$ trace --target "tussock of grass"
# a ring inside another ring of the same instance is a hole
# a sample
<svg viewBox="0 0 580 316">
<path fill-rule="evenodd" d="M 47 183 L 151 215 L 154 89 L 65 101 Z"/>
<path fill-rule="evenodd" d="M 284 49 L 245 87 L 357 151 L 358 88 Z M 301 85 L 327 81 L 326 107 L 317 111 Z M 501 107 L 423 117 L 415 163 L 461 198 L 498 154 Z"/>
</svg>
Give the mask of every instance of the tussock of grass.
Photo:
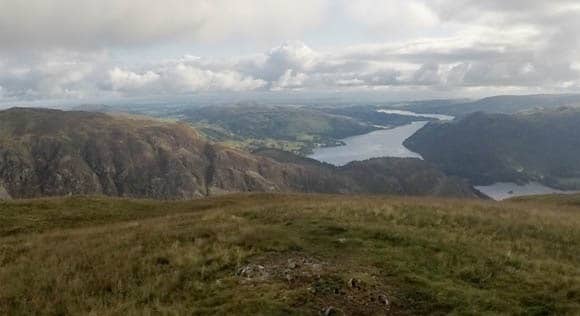
<svg viewBox="0 0 580 316">
<path fill-rule="evenodd" d="M 185 202 L 165 202 L 96 198 L 74 198 L 5 202 L 0 203 L 0 314 L 105 314 L 116 315 L 167 314 L 318 314 L 321 308 L 330 306 L 347 314 L 574 314 L 580 311 L 580 212 L 575 206 L 544 203 L 501 203 L 457 200 L 322 196 L 318 195 L 263 195 L 230 196 Z M 242 277 L 238 272 L 249 265 L 262 266 L 267 273 L 258 277 Z M 297 267 L 287 276 L 287 261 L 308 262 Z M 381 306 L 375 298 L 383 294 L 388 295 L 390 307 Z M 353 289 L 347 285 L 350 279 L 360 280 L 361 288 Z"/>
</svg>

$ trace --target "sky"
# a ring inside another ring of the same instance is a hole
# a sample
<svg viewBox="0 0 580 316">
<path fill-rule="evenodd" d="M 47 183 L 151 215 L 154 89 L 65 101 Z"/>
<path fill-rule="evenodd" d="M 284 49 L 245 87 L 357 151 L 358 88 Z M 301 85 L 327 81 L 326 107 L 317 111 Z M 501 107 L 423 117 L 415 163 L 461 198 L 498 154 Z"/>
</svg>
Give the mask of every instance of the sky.
<svg viewBox="0 0 580 316">
<path fill-rule="evenodd" d="M 404 96 L 416 99 L 439 97 L 478 97 L 497 94 L 580 93 L 580 1 L 574 0 L 222 0 L 0 0 L 0 102 L 16 103 L 25 101 L 118 99 L 136 97 L 167 97 L 208 93 L 307 93 L 320 91 L 328 93 L 362 93 L 379 92 L 387 96 Z"/>
</svg>

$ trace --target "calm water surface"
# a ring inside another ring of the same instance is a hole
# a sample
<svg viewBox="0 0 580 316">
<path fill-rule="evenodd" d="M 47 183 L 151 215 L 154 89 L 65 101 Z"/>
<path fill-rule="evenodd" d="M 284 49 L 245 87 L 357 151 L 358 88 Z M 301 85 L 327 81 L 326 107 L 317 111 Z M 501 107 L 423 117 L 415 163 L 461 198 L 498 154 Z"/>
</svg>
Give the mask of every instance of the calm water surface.
<svg viewBox="0 0 580 316">
<path fill-rule="evenodd" d="M 375 131 L 364 135 L 351 137 L 341 140 L 347 145 L 335 147 L 316 148 L 313 154 L 308 157 L 338 166 L 344 165 L 350 162 L 364 160 L 377 157 L 403 157 L 422 158 L 420 155 L 407 149 L 403 144 L 404 141 L 426 125 L 428 122 L 414 122 L 410 124 L 391 129 Z"/>
<path fill-rule="evenodd" d="M 382 113 L 389 114 L 394 114 L 406 116 L 410 116 L 422 118 L 432 118 L 437 119 L 443 121 L 450 121 L 454 119 L 454 117 L 453 116 L 438 114 L 422 114 L 404 110 L 388 110 L 384 109 L 386 110 L 379 110 L 377 111 Z"/>
<path fill-rule="evenodd" d="M 375 131 L 364 135 L 351 137 L 341 140 L 346 144 L 343 146 L 319 148 L 315 149 L 313 154 L 308 157 L 338 166 L 341 166 L 353 161 L 358 161 L 378 157 L 423 158 L 419 154 L 411 151 L 403 145 L 404 141 L 425 126 L 428 122 L 419 121 L 406 125 L 391 129 Z M 564 194 L 579 193 L 576 191 L 563 191 L 548 187 L 536 182 L 532 182 L 524 185 L 520 185 L 515 183 L 498 183 L 488 186 L 478 186 L 475 188 L 495 200 L 504 200 L 512 197 L 545 194 Z M 382 113 L 404 115 L 417 117 L 434 118 L 443 121 L 449 121 L 455 119 L 451 116 L 435 114 L 420 114 L 408 111 L 396 110 L 377 110 Z"/>
<path fill-rule="evenodd" d="M 534 182 L 523 185 L 519 185 L 515 183 L 498 183 L 488 186 L 477 186 L 476 189 L 495 200 L 503 200 L 514 197 L 521 196 L 552 194 L 567 194 L 578 193 L 575 191 L 563 191 L 551 188 L 535 182 Z"/>
</svg>

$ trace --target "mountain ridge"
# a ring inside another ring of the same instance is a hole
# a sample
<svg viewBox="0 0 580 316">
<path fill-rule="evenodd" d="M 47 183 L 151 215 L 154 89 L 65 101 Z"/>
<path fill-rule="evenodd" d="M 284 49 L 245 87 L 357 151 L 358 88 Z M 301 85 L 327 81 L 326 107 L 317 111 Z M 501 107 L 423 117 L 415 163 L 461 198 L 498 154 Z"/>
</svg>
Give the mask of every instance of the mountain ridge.
<svg viewBox="0 0 580 316">
<path fill-rule="evenodd" d="M 498 95 L 470 101 L 460 102 L 454 102 L 453 100 L 441 101 L 416 101 L 401 107 L 405 109 L 420 113 L 432 113 L 452 115 L 458 117 L 463 117 L 472 113 L 478 112 L 511 114 L 515 114 L 519 112 L 533 110 L 548 110 L 555 109 L 559 107 L 580 107 L 580 94 L 536 94 L 532 95 Z"/>
<path fill-rule="evenodd" d="M 488 185 L 497 182 L 513 182 L 520 183 L 534 181 L 562 190 L 578 190 L 580 186 L 580 150 L 580 109 L 563 107 L 556 109 L 530 111 L 513 115 L 504 114 L 474 113 L 454 122 L 440 123 L 431 123 L 404 142 L 407 147 L 416 152 L 448 174 L 470 179 L 475 185 Z"/>
<path fill-rule="evenodd" d="M 49 196 L 100 194 L 109 196 L 142 197 L 162 199 L 183 199 L 236 192 L 295 192 L 400 194 L 480 197 L 477 191 L 464 181 L 448 177 L 428 164 L 419 161 L 382 159 L 358 163 L 344 170 L 318 164 L 281 162 L 263 155 L 257 155 L 206 141 L 194 129 L 183 123 L 172 123 L 95 113 L 31 109 L 11 109 L 0 112 L 0 181 L 4 182 L 6 191 L 14 198 Z M 373 167 L 374 174 L 363 176 L 364 170 Z M 393 171 L 406 169 L 410 174 L 401 175 Z M 413 174 L 417 175 L 410 182 L 404 178 Z M 366 179 L 374 175 L 372 184 Z"/>
</svg>

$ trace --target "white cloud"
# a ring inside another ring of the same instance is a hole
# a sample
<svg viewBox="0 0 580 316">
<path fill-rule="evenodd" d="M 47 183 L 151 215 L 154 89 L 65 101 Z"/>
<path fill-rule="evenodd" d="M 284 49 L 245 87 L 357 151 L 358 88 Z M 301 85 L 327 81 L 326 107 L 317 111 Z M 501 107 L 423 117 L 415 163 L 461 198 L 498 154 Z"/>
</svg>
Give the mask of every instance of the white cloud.
<svg viewBox="0 0 580 316">
<path fill-rule="evenodd" d="M 298 72 L 288 69 L 277 81 L 272 84 L 272 91 L 289 90 L 295 90 L 299 89 L 304 88 L 306 82 L 309 78 L 309 76 L 303 73 Z"/>
<path fill-rule="evenodd" d="M 98 93 L 97 83 L 102 79 L 98 74 L 107 62 L 106 54 L 97 53 L 91 54 L 82 54 L 63 51 L 54 51 L 50 53 L 43 53 L 39 55 L 8 58 L 2 60 L 3 68 L 0 72 L 0 84 L 4 89 L 4 96 L 8 98 L 23 99 L 58 98 L 81 98 Z"/>
<path fill-rule="evenodd" d="M 159 80 L 160 76 L 152 71 L 148 71 L 142 74 L 140 74 L 130 71 L 124 70 L 117 67 L 109 71 L 109 77 L 111 84 L 112 89 L 116 91 L 137 91 L 141 90 L 146 87 L 155 84 Z"/>
<path fill-rule="evenodd" d="M 0 0 L 0 84 L 4 98 L 19 99 L 72 98 L 193 93 L 204 91 L 298 90 L 387 89 L 415 90 L 420 94 L 428 90 L 463 92 L 491 89 L 499 91 L 572 91 L 580 86 L 580 7 L 576 0 L 491 0 L 487 1 L 461 0 L 171 0 L 164 1 L 149 0 Z M 288 38 L 308 39 L 314 42 L 312 47 L 294 39 L 271 49 L 258 49 L 251 55 L 237 56 L 252 47 L 262 47 L 262 40 L 280 42 Z M 205 45 L 218 47 L 225 42 L 230 50 L 215 56 L 198 48 Z M 169 57 L 194 52 L 182 58 Z M 361 37 L 371 43 L 358 43 Z"/>
<path fill-rule="evenodd" d="M 254 90 L 265 85 L 264 81 L 255 79 L 251 77 L 244 76 L 235 71 L 230 71 L 216 72 L 209 70 L 205 70 L 192 66 L 180 63 L 171 68 L 166 69 L 162 76 L 165 86 L 170 90 L 175 90 L 182 93 L 205 91 L 243 91 Z"/>
<path fill-rule="evenodd" d="M 262 61 L 257 67 L 261 68 L 262 72 L 260 75 L 266 80 L 273 81 L 288 73 L 289 70 L 293 70 L 298 72 L 309 71 L 319 62 L 319 55 L 304 43 L 296 41 L 290 41 L 270 50 Z"/>
<path fill-rule="evenodd" d="M 121 69 L 117 67 L 109 71 L 109 86 L 112 91 L 127 95 L 160 94 L 174 94 L 193 93 L 209 91 L 245 91 L 258 89 L 266 84 L 264 81 L 245 76 L 235 71 L 228 70 L 218 72 L 206 69 L 201 69 L 195 66 L 178 61 L 174 62 L 158 64 L 154 69 L 139 73 L 129 70 Z"/>
<path fill-rule="evenodd" d="M 547 64 L 544 56 L 533 45 L 525 50 L 516 43 L 509 43 L 502 38 L 494 39 L 482 37 L 478 40 L 464 37 L 452 37 L 443 39 L 415 41 L 380 45 L 362 45 L 334 51 L 315 50 L 299 42 L 289 42 L 263 53 L 241 58 L 207 58 L 192 56 L 133 66 L 120 65 L 98 53 L 90 58 L 86 55 L 60 53 L 44 56 L 31 63 L 3 61 L 0 82 L 5 97 L 38 99 L 47 98 L 81 98 L 91 96 L 138 96 L 184 94 L 210 91 L 297 90 L 375 89 L 391 87 L 459 91 L 486 87 L 509 91 L 515 88 L 533 90 L 540 86 L 545 90 L 573 89 L 579 86 L 580 70 L 576 62 L 565 61 L 553 61 Z"/>
</svg>

